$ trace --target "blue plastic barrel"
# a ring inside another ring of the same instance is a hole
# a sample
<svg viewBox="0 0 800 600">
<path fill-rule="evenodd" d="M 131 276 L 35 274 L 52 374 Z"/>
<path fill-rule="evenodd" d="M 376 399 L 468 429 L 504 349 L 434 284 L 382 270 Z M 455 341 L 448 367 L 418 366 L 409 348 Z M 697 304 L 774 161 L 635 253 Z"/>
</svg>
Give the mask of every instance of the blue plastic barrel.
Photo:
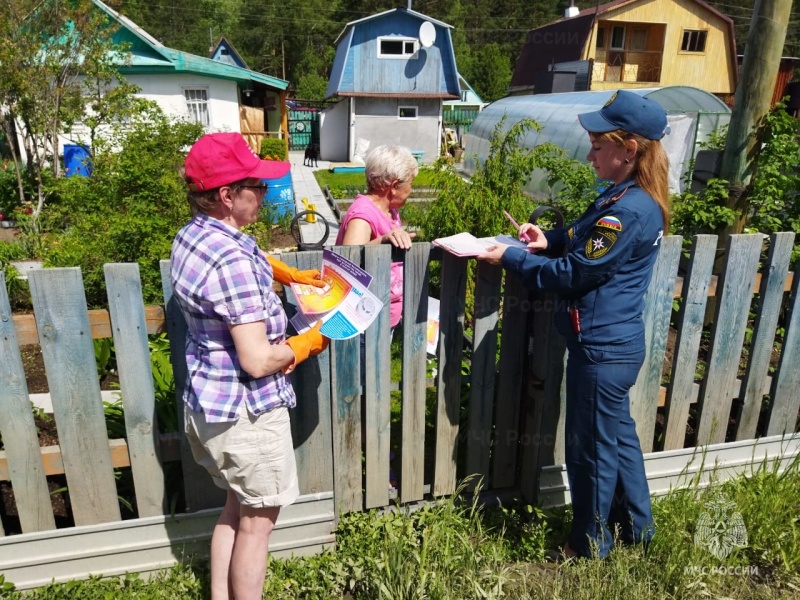
<svg viewBox="0 0 800 600">
<path fill-rule="evenodd" d="M 262 180 L 267 184 L 268 188 L 267 193 L 263 200 L 262 205 L 265 207 L 269 206 L 271 210 L 272 219 L 274 223 L 282 216 L 289 214 L 294 217 L 295 207 L 295 199 L 292 181 L 291 173 L 287 173 L 286 175 L 277 179 Z"/>
<path fill-rule="evenodd" d="M 88 146 L 72 144 L 64 144 L 64 159 L 65 173 L 67 177 L 76 176 L 86 177 L 92 174 L 92 170 L 91 155 Z"/>
</svg>

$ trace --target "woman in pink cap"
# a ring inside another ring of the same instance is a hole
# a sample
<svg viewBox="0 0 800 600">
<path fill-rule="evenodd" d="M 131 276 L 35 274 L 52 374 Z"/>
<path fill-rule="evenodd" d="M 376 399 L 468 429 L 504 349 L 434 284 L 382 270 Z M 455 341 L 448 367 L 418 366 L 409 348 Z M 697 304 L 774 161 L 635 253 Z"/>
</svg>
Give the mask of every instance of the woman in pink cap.
<svg viewBox="0 0 800 600">
<path fill-rule="evenodd" d="M 184 428 L 196 461 L 208 470 L 215 484 L 228 492 L 226 503 L 213 532 L 211 543 L 211 599 L 261 599 L 265 579 L 269 538 L 282 507 L 293 503 L 299 493 L 288 409 L 296 405 L 295 393 L 287 376 L 301 361 L 326 349 L 328 342 L 315 327 L 302 335 L 286 338 L 287 319 L 280 301 L 272 288 L 273 279 L 283 282 L 321 283 L 315 271 L 299 271 L 265 256 L 242 228 L 257 220 L 269 180 L 284 176 L 290 170 L 290 163 L 260 160 L 239 133 L 216 133 L 203 136 L 189 151 L 184 167 L 193 217 L 176 235 L 172 248 L 171 281 L 174 294 L 187 323 Z"/>
</svg>

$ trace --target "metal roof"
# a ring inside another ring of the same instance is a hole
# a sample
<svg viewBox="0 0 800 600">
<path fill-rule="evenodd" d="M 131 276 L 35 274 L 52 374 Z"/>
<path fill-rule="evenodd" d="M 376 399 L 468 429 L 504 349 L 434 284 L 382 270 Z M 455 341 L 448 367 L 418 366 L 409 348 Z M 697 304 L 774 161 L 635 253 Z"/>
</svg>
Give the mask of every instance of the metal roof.
<svg viewBox="0 0 800 600">
<path fill-rule="evenodd" d="M 350 28 L 357 24 L 382 17 L 392 13 L 403 12 L 417 17 L 423 20 L 428 21 L 445 28 L 452 29 L 453 26 L 408 8 L 396 8 L 372 15 L 356 20 L 347 23 L 339 35 L 334 42 L 334 45 L 338 45 L 340 40 Z"/>
<path fill-rule="evenodd" d="M 261 73 L 166 47 L 129 19 L 118 13 L 99 0 L 92 0 L 95 5 L 120 24 L 126 33 L 134 42 L 132 52 L 127 62 L 119 68 L 120 72 L 131 74 L 136 73 L 145 74 L 154 73 L 183 72 L 236 81 L 240 83 L 255 82 L 280 90 L 285 90 L 289 87 L 287 81 Z"/>
</svg>

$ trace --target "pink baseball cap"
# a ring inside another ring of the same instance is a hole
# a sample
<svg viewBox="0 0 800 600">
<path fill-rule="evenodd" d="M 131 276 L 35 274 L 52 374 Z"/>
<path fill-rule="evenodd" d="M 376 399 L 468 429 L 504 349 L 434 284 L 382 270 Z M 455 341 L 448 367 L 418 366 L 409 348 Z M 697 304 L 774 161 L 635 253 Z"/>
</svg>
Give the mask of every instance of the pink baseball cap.
<svg viewBox="0 0 800 600">
<path fill-rule="evenodd" d="M 202 191 L 214 189 L 248 178 L 275 179 L 285 176 L 292 168 L 289 162 L 262 160 L 254 153 L 240 133 L 211 133 L 203 136 L 191 147 L 184 164 L 186 181 L 192 191 Z"/>
</svg>

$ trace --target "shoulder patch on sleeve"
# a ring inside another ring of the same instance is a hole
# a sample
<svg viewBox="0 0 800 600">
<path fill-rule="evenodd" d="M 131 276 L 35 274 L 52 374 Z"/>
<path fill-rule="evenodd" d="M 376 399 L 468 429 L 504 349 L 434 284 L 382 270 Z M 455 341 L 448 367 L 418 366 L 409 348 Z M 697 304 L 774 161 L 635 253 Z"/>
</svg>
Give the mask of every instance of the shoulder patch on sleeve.
<svg viewBox="0 0 800 600">
<path fill-rule="evenodd" d="M 600 258 L 607 254 L 616 242 L 619 234 L 606 228 L 596 227 L 587 241 L 585 247 L 585 253 L 588 259 L 595 260 Z"/>
<path fill-rule="evenodd" d="M 606 215 L 598 220 L 595 225 L 595 227 L 606 228 L 614 231 L 621 232 L 623 228 L 621 221 L 617 217 L 610 215 Z"/>
</svg>

